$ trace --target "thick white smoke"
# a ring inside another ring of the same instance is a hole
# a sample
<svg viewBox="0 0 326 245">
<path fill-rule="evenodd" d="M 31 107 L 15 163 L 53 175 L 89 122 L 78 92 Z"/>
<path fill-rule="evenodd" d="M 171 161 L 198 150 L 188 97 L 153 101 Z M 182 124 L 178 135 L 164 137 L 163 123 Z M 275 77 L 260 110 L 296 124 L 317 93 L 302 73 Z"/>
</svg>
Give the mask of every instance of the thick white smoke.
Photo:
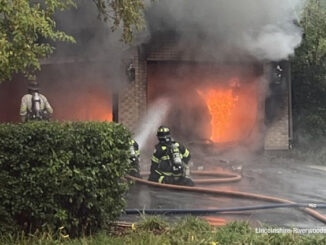
<svg viewBox="0 0 326 245">
<path fill-rule="evenodd" d="M 160 31 L 174 31 L 180 36 L 180 44 L 189 45 L 189 43 L 205 48 L 205 51 L 210 50 L 210 54 L 215 52 L 217 58 L 221 58 L 222 55 L 229 56 L 230 52 L 226 52 L 225 46 L 233 52 L 237 50 L 255 57 L 260 60 L 270 60 L 275 61 L 287 58 L 301 42 L 301 32 L 299 28 L 295 23 L 297 21 L 300 10 L 303 6 L 304 0 L 199 0 L 160 0 L 150 4 L 147 10 L 146 18 L 151 34 Z M 199 47 L 198 53 L 203 53 L 201 49 Z"/>
<path fill-rule="evenodd" d="M 162 98 L 157 100 L 152 104 L 150 105 L 148 110 L 146 114 L 143 118 L 140 124 L 140 127 L 136 130 L 136 134 L 135 139 L 138 143 L 141 150 L 145 146 L 147 141 L 149 140 L 151 136 L 155 135 L 155 133 L 157 129 L 162 123 L 164 121 L 167 114 L 170 108 L 170 102 L 167 98 Z"/>
<path fill-rule="evenodd" d="M 284 30 L 276 26 L 270 25 L 264 27 L 259 34 L 255 37 L 249 35 L 245 35 L 243 41 L 246 48 L 251 54 L 260 59 L 276 61 L 288 58 L 288 56 L 293 54 L 294 49 L 300 44 L 301 40 L 301 32 L 296 30 L 288 33 L 284 32 Z"/>
</svg>

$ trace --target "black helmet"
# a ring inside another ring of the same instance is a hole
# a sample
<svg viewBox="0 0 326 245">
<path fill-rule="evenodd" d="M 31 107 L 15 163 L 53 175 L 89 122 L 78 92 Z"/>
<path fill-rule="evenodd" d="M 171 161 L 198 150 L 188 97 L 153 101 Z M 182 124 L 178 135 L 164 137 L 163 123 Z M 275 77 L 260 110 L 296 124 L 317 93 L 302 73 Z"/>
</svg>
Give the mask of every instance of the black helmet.
<svg viewBox="0 0 326 245">
<path fill-rule="evenodd" d="M 157 136 L 160 142 L 161 141 L 169 141 L 168 139 L 172 138 L 171 137 L 170 130 L 169 128 L 164 126 L 160 126 L 157 131 L 156 137 Z"/>
<path fill-rule="evenodd" d="M 28 83 L 28 91 L 33 92 L 39 92 L 39 87 L 37 82 L 36 81 L 32 81 Z"/>
</svg>

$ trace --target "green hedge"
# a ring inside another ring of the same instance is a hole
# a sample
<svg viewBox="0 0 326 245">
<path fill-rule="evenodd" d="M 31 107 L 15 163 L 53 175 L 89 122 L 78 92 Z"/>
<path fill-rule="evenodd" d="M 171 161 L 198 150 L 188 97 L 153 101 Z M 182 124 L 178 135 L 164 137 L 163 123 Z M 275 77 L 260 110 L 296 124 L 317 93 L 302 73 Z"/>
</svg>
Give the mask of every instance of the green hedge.
<svg viewBox="0 0 326 245">
<path fill-rule="evenodd" d="M 128 187 L 121 177 L 125 176 L 130 168 L 128 163 L 130 134 L 123 126 L 115 123 L 87 122 L 61 123 L 53 122 L 32 122 L 24 124 L 0 124 L 0 232 L 6 232 L 12 230 L 20 230 L 31 231 L 49 229 L 54 230 L 63 226 L 66 232 L 74 236 L 95 231 L 104 226 L 108 221 L 112 221 L 119 216 L 125 204 L 123 196 Z"/>
</svg>

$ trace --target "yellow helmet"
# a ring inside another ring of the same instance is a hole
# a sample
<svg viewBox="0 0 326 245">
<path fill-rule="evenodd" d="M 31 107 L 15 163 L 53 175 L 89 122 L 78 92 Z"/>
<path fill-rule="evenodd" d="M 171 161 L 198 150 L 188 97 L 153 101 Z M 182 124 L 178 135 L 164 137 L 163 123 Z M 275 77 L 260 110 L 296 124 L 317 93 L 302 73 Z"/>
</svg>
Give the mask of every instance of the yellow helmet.
<svg viewBox="0 0 326 245">
<path fill-rule="evenodd" d="M 168 127 L 164 126 L 160 126 L 157 131 L 156 137 L 157 136 L 159 140 L 169 138 L 167 137 L 171 137 L 170 130 Z"/>
</svg>

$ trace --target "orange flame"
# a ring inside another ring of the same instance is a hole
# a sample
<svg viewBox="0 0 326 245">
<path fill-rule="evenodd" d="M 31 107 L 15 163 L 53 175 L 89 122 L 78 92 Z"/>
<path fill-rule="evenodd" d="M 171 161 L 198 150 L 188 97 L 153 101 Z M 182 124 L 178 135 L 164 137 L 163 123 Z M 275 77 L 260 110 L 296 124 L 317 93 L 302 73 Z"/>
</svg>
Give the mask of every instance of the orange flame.
<svg viewBox="0 0 326 245">
<path fill-rule="evenodd" d="M 112 121 L 112 113 L 111 106 L 110 102 L 108 98 L 99 96 L 99 94 L 95 94 L 93 95 L 89 95 L 82 98 L 81 98 L 76 109 L 72 114 L 72 118 L 73 116 L 74 120 L 81 121 Z"/>
<path fill-rule="evenodd" d="M 112 121 L 112 117 L 111 100 L 110 102 L 108 97 L 102 96 L 101 97 L 99 93 L 97 94 L 89 95 L 82 99 L 86 100 L 86 102 L 80 110 L 76 111 L 76 115 L 79 120 L 94 121 Z"/>
<path fill-rule="evenodd" d="M 211 121 L 212 130 L 210 139 L 215 142 L 221 142 L 228 141 L 228 133 L 231 129 L 229 128 L 230 124 L 229 124 L 232 114 L 233 107 L 235 106 L 235 98 L 232 93 L 232 89 L 224 90 L 217 90 L 211 89 L 205 93 L 198 91 L 201 96 L 205 98 L 206 103 L 212 118 Z"/>
<path fill-rule="evenodd" d="M 210 127 L 211 125 L 211 135 L 210 139 L 214 142 L 225 142 L 238 141 L 243 139 L 249 135 L 255 126 L 257 117 L 257 98 L 256 94 L 257 90 L 257 86 L 250 85 L 240 89 L 239 81 L 236 79 L 229 80 L 229 87 L 225 88 L 221 87 L 206 89 L 205 91 L 197 90 L 198 93 L 204 100 L 211 116 Z"/>
<path fill-rule="evenodd" d="M 57 100 L 53 100 L 56 102 L 55 107 L 56 108 L 54 118 L 60 120 L 83 121 L 112 121 L 112 104 L 111 97 L 108 95 L 99 91 L 95 91 L 90 94 L 86 92 L 81 91 L 77 94 L 72 94 L 71 96 L 73 99 L 59 101 Z"/>
</svg>

